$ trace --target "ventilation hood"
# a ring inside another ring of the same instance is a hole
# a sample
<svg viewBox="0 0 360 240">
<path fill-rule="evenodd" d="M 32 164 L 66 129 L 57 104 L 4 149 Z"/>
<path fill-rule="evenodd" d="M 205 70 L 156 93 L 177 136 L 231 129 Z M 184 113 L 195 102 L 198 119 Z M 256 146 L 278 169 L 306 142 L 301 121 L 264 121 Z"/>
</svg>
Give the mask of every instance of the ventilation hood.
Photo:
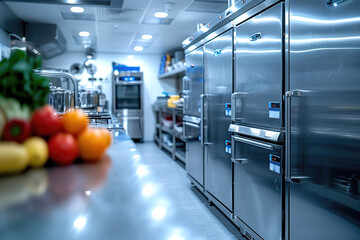
<svg viewBox="0 0 360 240">
<path fill-rule="evenodd" d="M 62 54 L 66 51 L 66 41 L 63 35 L 57 25 L 51 24 L 26 24 L 25 29 L 25 34 L 26 40 L 32 43 L 46 60 Z"/>
</svg>

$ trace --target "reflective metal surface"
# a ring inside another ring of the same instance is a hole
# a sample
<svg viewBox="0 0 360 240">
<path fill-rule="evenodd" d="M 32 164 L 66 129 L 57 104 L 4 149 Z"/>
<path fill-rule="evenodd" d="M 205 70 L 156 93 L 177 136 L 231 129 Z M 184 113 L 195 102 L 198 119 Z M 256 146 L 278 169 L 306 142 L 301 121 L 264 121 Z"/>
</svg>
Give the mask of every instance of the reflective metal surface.
<svg viewBox="0 0 360 240">
<path fill-rule="evenodd" d="M 142 117 L 138 116 L 124 115 L 119 115 L 118 114 L 117 119 L 121 124 L 124 128 L 129 136 L 133 139 L 142 139 L 143 137 L 143 121 Z"/>
<path fill-rule="evenodd" d="M 360 233 L 360 180 L 360 164 L 359 160 L 360 152 L 360 82 L 358 78 L 360 74 L 360 31 L 360 1 L 290 0 L 290 77 L 287 101 L 288 112 L 287 121 L 287 161 L 286 175 L 288 182 L 288 230 L 287 239 L 295 240 L 306 239 L 359 239 Z"/>
<path fill-rule="evenodd" d="M 184 88 L 183 87 L 184 97 L 184 114 L 197 117 L 200 117 L 200 108 L 201 110 L 200 101 L 200 96 L 203 92 L 204 79 L 203 60 L 203 48 L 201 47 L 189 53 L 185 56 L 187 66 L 186 71 L 186 76 L 183 80 L 183 84 Z"/>
<path fill-rule="evenodd" d="M 115 239 L 148 240 L 152 239 L 161 240 L 203 240 L 208 239 L 206 233 L 193 222 L 189 222 L 186 213 L 179 211 L 179 202 L 175 201 L 173 196 L 169 195 L 159 177 L 153 173 L 147 165 L 146 156 L 141 156 L 137 151 L 134 144 L 124 131 L 113 131 L 114 140 L 113 145 L 108 151 L 108 157 L 96 164 L 76 164 L 65 167 L 52 167 L 45 169 L 34 169 L 22 174 L 0 178 L 0 238 L 6 240 L 21 240 L 25 239 L 34 240 L 66 240 L 85 239 L 98 240 L 102 239 L 111 240 Z"/>
<path fill-rule="evenodd" d="M 276 142 L 283 142 L 285 133 L 283 132 L 273 131 L 257 128 L 248 127 L 235 124 L 230 124 L 228 131 L 231 132 L 240 134 L 248 136 Z"/>
<path fill-rule="evenodd" d="M 245 223 L 252 230 L 251 235 L 256 239 L 281 239 L 282 235 L 282 190 L 283 146 L 271 144 L 237 136 L 232 137 L 234 169 L 234 208 L 235 220 L 241 224 Z"/>
<path fill-rule="evenodd" d="M 64 78 L 68 79 L 72 82 L 74 89 L 75 98 L 74 101 L 75 107 L 79 107 L 79 96 L 78 87 L 78 83 L 75 77 L 69 73 L 52 70 L 41 69 L 39 70 L 34 70 L 34 72 L 42 76 L 47 77 L 53 77 Z"/>
<path fill-rule="evenodd" d="M 200 125 L 186 122 L 183 122 L 183 126 L 185 134 L 186 144 L 186 165 L 185 165 L 187 173 L 194 179 L 203 187 L 204 185 L 204 164 L 203 151 L 203 147 L 201 146 Z"/>
<path fill-rule="evenodd" d="M 241 24 L 236 29 L 235 36 L 235 71 L 234 92 L 232 102 L 232 108 L 233 120 L 237 123 L 246 125 L 262 127 L 280 130 L 283 125 L 283 51 L 283 20 L 283 9 L 281 4 L 279 4 Z"/>
<path fill-rule="evenodd" d="M 143 102 L 143 72 L 125 72 L 127 71 L 118 72 L 114 71 L 112 74 L 112 106 L 113 112 L 126 130 L 128 134 L 132 139 L 136 139 L 142 141 L 144 135 Z"/>
<path fill-rule="evenodd" d="M 209 41 L 205 46 L 204 60 L 205 76 L 205 96 L 204 100 L 205 104 L 204 134 L 205 152 L 205 185 L 206 191 L 212 195 L 228 209 L 232 212 L 232 165 L 230 153 L 225 152 L 226 149 L 225 140 L 231 141 L 231 136 L 227 129 L 231 122 L 230 115 L 226 115 L 226 104 L 230 103 L 230 98 L 232 90 L 232 69 L 233 47 L 233 33 L 232 29 Z"/>
<path fill-rule="evenodd" d="M 184 123 L 185 122 L 188 122 L 196 124 L 200 124 L 201 120 L 202 119 L 197 117 L 185 115 L 183 118 Z"/>
<path fill-rule="evenodd" d="M 198 31 L 186 39 L 182 42 L 183 48 L 187 48 L 200 41 L 207 36 L 218 29 L 227 24 L 231 21 L 258 5 L 265 0 L 241 0 L 243 1 L 238 1 L 227 9 L 222 13 L 218 16 L 206 24 Z"/>
</svg>

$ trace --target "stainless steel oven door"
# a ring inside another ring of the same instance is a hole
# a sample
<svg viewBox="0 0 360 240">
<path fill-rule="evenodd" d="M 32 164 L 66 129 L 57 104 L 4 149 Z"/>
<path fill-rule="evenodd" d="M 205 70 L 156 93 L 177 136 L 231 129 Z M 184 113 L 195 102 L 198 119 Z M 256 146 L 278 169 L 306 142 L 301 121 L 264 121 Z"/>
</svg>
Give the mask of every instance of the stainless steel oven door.
<svg viewBox="0 0 360 240">
<path fill-rule="evenodd" d="M 114 103 L 115 111 L 125 109 L 141 109 L 141 84 L 115 84 L 114 89 L 115 92 L 114 97 Z"/>
</svg>

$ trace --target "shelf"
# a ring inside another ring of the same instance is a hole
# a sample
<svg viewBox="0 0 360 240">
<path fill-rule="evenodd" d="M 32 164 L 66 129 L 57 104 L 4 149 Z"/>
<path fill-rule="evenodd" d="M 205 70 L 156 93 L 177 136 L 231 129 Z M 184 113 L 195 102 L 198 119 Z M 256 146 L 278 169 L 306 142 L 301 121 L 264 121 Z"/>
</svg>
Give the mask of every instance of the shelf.
<svg viewBox="0 0 360 240">
<path fill-rule="evenodd" d="M 172 135 L 173 135 L 173 129 L 166 127 L 163 126 L 161 127 L 162 131 L 163 131 Z"/>
<path fill-rule="evenodd" d="M 184 115 L 183 112 L 183 108 L 181 107 L 172 108 L 165 106 L 153 106 L 153 111 L 166 113 L 173 114 L 173 113 L 178 116 L 182 116 Z"/>
<path fill-rule="evenodd" d="M 185 152 L 178 150 L 176 150 L 175 153 L 175 157 L 179 159 L 180 160 L 185 163 L 186 159 L 185 156 Z"/>
<path fill-rule="evenodd" d="M 164 73 L 159 75 L 158 78 L 161 79 L 174 78 L 185 75 L 186 67 L 187 66 L 184 66 L 182 67 L 169 72 Z"/>
<path fill-rule="evenodd" d="M 162 143 L 162 147 L 164 148 L 171 153 L 173 152 L 173 151 L 172 147 L 168 146 L 166 143 Z"/>
<path fill-rule="evenodd" d="M 183 136 L 182 133 L 175 132 L 175 134 L 176 138 L 177 138 L 182 141 L 185 142 L 186 142 L 186 141 Z"/>
</svg>

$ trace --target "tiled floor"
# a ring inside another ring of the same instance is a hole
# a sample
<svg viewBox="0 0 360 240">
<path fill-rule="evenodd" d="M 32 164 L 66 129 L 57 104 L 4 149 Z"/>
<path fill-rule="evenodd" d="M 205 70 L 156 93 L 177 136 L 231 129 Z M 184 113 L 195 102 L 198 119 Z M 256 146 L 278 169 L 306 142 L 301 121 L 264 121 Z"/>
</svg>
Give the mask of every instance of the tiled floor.
<svg viewBox="0 0 360 240">
<path fill-rule="evenodd" d="M 165 188 L 169 194 L 179 205 L 175 207 L 182 209 L 186 216 L 200 231 L 205 233 L 208 240 L 233 240 L 238 239 L 245 240 L 237 228 L 233 225 L 228 220 L 218 209 L 213 206 L 209 206 L 208 202 L 201 193 L 191 186 L 183 166 L 180 162 L 176 162 L 165 153 L 153 142 L 137 143 L 136 145 L 138 150 L 147 164 L 149 168 L 158 178 L 164 185 Z"/>
</svg>

